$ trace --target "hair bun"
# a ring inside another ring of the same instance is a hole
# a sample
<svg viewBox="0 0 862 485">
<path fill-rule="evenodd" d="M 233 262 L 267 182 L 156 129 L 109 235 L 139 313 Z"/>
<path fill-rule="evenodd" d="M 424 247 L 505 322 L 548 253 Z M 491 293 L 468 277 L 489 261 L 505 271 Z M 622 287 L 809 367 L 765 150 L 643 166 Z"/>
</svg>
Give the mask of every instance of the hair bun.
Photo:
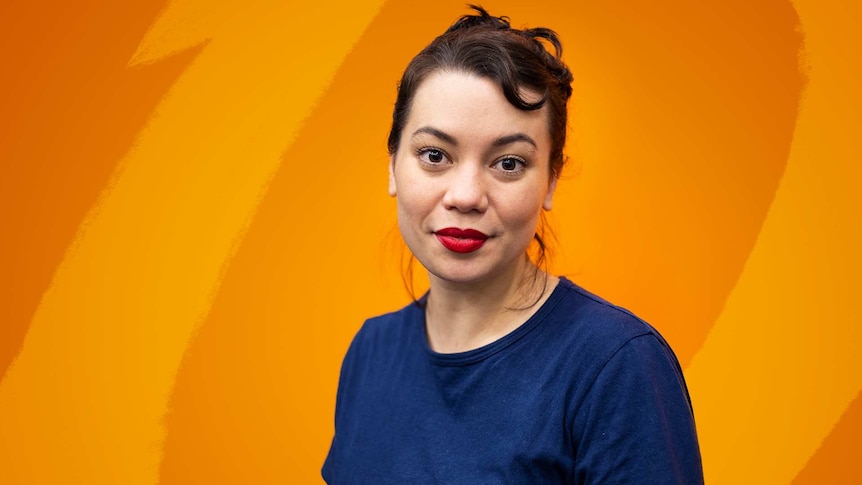
<svg viewBox="0 0 862 485">
<path fill-rule="evenodd" d="M 461 29 L 468 28 L 491 28 L 501 30 L 510 29 L 509 17 L 505 16 L 498 17 L 490 15 L 483 7 L 476 5 L 468 4 L 469 7 L 476 11 L 479 15 L 464 15 L 457 20 L 448 28 L 446 32 L 450 32 Z"/>
</svg>

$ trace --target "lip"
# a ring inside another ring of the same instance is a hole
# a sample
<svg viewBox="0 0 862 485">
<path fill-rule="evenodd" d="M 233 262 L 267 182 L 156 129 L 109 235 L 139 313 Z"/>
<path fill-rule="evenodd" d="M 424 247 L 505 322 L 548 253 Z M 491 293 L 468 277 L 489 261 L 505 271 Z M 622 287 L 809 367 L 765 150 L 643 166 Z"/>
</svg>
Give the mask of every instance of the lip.
<svg viewBox="0 0 862 485">
<path fill-rule="evenodd" d="M 437 230 L 434 234 L 444 247 L 451 251 L 458 253 L 468 253 L 473 252 L 481 248 L 489 236 L 479 231 L 472 229 L 463 229 L 450 227 Z"/>
</svg>

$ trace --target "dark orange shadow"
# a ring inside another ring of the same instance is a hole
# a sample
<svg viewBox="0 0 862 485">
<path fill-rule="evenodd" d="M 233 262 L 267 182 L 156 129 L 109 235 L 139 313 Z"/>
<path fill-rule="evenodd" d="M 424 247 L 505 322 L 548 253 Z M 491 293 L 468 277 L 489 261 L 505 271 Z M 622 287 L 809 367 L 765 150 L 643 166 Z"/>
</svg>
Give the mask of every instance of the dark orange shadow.
<svg viewBox="0 0 862 485">
<path fill-rule="evenodd" d="M 819 485 L 827 483 L 862 483 L 862 463 L 859 453 L 862 448 L 862 394 L 859 394 L 847 408 L 839 421 L 806 465 L 793 481 L 791 485 Z M 806 419 L 803 415 L 799 419 Z"/>
</svg>

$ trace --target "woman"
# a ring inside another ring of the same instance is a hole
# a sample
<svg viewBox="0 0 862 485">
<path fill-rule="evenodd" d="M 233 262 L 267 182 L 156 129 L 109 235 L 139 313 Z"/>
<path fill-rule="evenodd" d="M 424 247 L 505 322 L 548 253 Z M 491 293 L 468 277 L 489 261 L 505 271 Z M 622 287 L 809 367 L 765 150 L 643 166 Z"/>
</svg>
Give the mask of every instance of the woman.
<svg viewBox="0 0 862 485">
<path fill-rule="evenodd" d="M 540 268 L 545 246 L 540 235 L 542 210 L 551 210 L 554 191 L 564 160 L 567 100 L 570 96 L 572 76 L 560 59 L 560 45 L 555 32 L 545 29 L 512 30 L 506 17 L 493 17 L 477 6 L 475 15 L 462 17 L 411 61 L 400 82 L 389 140 L 390 164 L 389 192 L 397 200 L 399 229 L 410 250 L 428 271 L 431 290 L 418 301 L 399 311 L 368 320 L 356 336 L 344 360 L 336 405 L 336 431 L 322 474 L 330 484 L 439 483 L 443 484 L 532 483 L 702 483 L 701 465 L 690 402 L 679 365 L 670 348 L 652 327 L 625 311 Z M 531 242 L 539 249 L 534 261 L 528 256 Z M 543 41 L 555 47 L 553 55 L 545 49 Z"/>
</svg>

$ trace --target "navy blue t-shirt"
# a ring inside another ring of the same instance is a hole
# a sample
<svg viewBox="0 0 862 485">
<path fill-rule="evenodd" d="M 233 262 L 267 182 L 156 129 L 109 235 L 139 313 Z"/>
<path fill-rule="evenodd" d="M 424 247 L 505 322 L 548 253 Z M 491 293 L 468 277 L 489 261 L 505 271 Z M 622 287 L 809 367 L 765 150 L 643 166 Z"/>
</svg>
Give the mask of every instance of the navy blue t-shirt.
<svg viewBox="0 0 862 485">
<path fill-rule="evenodd" d="M 426 341 L 424 310 L 413 303 L 399 311 L 367 320 L 354 339 L 343 362 L 336 404 L 335 433 L 322 473 L 328 484 L 599 484 L 622 483 L 647 484 L 698 484 L 703 482 L 700 456 L 689 396 L 676 357 L 656 330 L 627 311 L 616 307 L 562 278 L 547 301 L 527 322 L 499 340 L 474 350 L 449 355 L 433 352 Z"/>
</svg>

